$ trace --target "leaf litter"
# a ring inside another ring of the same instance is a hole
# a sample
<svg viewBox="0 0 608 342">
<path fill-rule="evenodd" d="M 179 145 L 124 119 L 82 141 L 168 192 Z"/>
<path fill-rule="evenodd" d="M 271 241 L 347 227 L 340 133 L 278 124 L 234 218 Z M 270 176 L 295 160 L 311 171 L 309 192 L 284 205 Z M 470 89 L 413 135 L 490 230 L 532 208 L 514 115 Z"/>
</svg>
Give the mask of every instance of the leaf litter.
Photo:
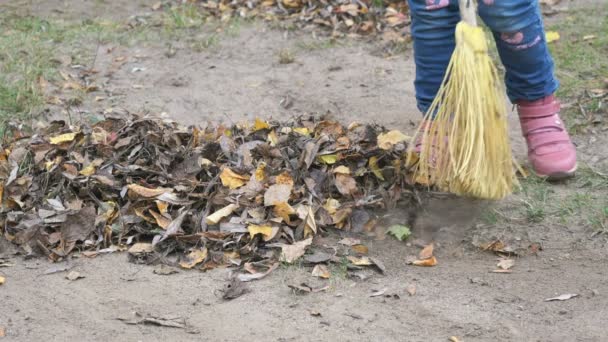
<svg viewBox="0 0 608 342">
<path fill-rule="evenodd" d="M 416 187 L 410 183 L 405 162 L 407 143 L 405 136 L 376 125 L 352 124 L 346 127 L 328 118 L 304 116 L 283 122 L 257 120 L 253 123 L 240 123 L 229 126 L 210 124 L 186 127 L 167 119 L 134 115 L 127 118 L 110 116 L 93 124 L 68 125 L 65 121 L 55 121 L 35 131 L 18 124 L 8 124 L 0 155 L 0 175 L 2 195 L 0 218 L 4 238 L 19 246 L 26 255 L 43 255 L 56 262 L 64 261 L 72 252 L 88 256 L 127 250 L 130 261 L 140 263 L 165 263 L 168 255 L 178 255 L 181 268 L 207 271 L 219 267 L 238 267 L 242 282 L 262 278 L 275 269 L 278 261 L 293 263 L 304 257 L 308 262 L 336 262 L 335 254 L 319 253 L 306 256 L 315 236 L 333 229 L 352 231 L 358 229 L 373 230 L 381 211 L 394 208 L 398 201 L 416 200 Z M 384 272 L 383 263 L 365 256 L 352 257 L 348 260 L 355 266 L 373 266 Z M 352 246 L 356 254 L 367 254 L 368 249 L 355 239 L 342 242 Z M 383 146 L 379 146 L 379 137 L 388 137 Z"/>
</svg>

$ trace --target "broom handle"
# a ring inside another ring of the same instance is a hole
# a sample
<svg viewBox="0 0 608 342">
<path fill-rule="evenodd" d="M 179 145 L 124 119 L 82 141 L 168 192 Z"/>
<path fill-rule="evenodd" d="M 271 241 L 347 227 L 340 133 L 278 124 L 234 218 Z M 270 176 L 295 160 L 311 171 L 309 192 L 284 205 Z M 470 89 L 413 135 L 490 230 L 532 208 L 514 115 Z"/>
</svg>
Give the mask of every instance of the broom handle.
<svg viewBox="0 0 608 342">
<path fill-rule="evenodd" d="M 477 20 L 476 5 L 474 0 L 459 0 L 459 6 L 462 20 L 472 26 L 477 26 Z"/>
</svg>

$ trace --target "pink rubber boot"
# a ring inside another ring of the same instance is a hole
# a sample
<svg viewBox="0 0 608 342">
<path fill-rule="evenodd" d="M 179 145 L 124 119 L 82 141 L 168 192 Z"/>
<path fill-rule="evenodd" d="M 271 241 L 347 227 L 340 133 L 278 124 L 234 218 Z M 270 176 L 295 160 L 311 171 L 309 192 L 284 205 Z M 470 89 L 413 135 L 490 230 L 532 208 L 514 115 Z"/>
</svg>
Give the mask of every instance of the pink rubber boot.
<svg viewBox="0 0 608 342">
<path fill-rule="evenodd" d="M 559 180 L 573 176 L 577 168 L 576 151 L 563 122 L 559 116 L 560 104 L 553 94 L 539 100 L 533 101 L 526 101 L 522 100 L 517 102 L 518 109 L 522 131 L 528 146 L 528 157 L 536 174 L 541 177 L 546 177 L 551 180 Z"/>
</svg>

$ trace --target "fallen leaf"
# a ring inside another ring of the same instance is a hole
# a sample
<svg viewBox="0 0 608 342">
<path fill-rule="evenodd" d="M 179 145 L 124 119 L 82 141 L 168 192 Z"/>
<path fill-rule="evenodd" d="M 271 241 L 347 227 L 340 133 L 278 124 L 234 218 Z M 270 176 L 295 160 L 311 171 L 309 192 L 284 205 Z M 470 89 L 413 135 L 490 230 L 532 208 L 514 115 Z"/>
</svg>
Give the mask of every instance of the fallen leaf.
<svg viewBox="0 0 608 342">
<path fill-rule="evenodd" d="M 53 137 L 49 138 L 50 143 L 54 145 L 58 145 L 63 143 L 70 142 L 74 140 L 77 134 L 78 133 L 65 133 L 67 134 L 63 134 Z"/>
<path fill-rule="evenodd" d="M 250 225 L 247 227 L 249 233 L 252 238 L 257 234 L 261 234 L 263 236 L 263 240 L 265 241 L 269 241 L 273 239 L 276 235 L 278 233 L 279 229 L 278 227 L 273 227 L 269 225 L 252 225 L 254 224 Z"/>
<path fill-rule="evenodd" d="M 204 248 L 202 249 L 198 249 L 194 250 L 187 255 L 185 259 L 178 264 L 183 268 L 188 269 L 194 268 L 193 267 L 202 262 L 206 259 L 208 253 L 207 248 L 202 247 Z"/>
<path fill-rule="evenodd" d="M 254 124 L 254 131 L 258 131 L 271 128 L 270 127 L 270 125 L 266 122 L 258 118 L 256 118 Z"/>
<path fill-rule="evenodd" d="M 371 258 L 364 256 L 360 257 L 348 256 L 347 259 L 349 261 L 354 265 L 357 266 L 370 266 L 375 264 L 369 259 Z"/>
<path fill-rule="evenodd" d="M 268 141 L 269 142 L 271 147 L 273 147 L 277 145 L 279 141 L 278 137 L 275 131 L 273 129 L 268 135 L 267 137 Z"/>
<path fill-rule="evenodd" d="M 154 252 L 155 247 L 150 243 L 135 243 L 134 245 L 129 248 L 128 253 L 134 255 L 145 254 Z"/>
<path fill-rule="evenodd" d="M 260 272 L 248 274 L 241 274 L 237 275 L 237 277 L 240 281 L 245 282 L 261 279 L 265 277 L 276 269 L 279 265 L 279 263 L 274 263 L 264 272 Z"/>
<path fill-rule="evenodd" d="M 338 159 L 338 156 L 335 154 L 331 154 L 327 155 L 321 155 L 317 157 L 318 159 L 321 163 L 330 165 L 336 163 Z"/>
<path fill-rule="evenodd" d="M 249 181 L 250 177 L 246 175 L 240 175 L 236 173 L 229 168 L 225 167 L 222 171 L 220 175 L 221 180 L 223 185 L 231 189 L 236 189 L 244 185 Z"/>
<path fill-rule="evenodd" d="M 432 243 L 423 248 L 419 254 L 418 258 L 421 260 L 428 259 L 432 257 L 433 256 L 434 248 L 434 244 Z"/>
<path fill-rule="evenodd" d="M 508 270 L 514 266 L 515 262 L 515 260 L 511 259 L 501 259 L 497 265 L 497 267 L 498 267 L 503 270 Z"/>
<path fill-rule="evenodd" d="M 272 206 L 276 205 L 280 203 L 284 203 L 288 202 L 290 195 L 291 197 L 292 186 L 287 184 L 277 184 L 270 186 L 267 190 L 264 195 L 264 206 Z"/>
<path fill-rule="evenodd" d="M 320 264 L 316 264 L 312 271 L 312 276 L 328 279 L 330 278 L 330 273 L 327 267 L 327 266 Z"/>
<path fill-rule="evenodd" d="M 0 276 L 0 285 L 3 285 L 5 283 L 6 279 L 4 276 Z"/>
<path fill-rule="evenodd" d="M 393 148 L 393 146 L 399 143 L 407 141 L 411 138 L 397 130 L 393 130 L 386 133 L 381 134 L 377 137 L 378 143 L 378 147 L 384 150 L 389 150 Z"/>
<path fill-rule="evenodd" d="M 89 165 L 81 170 L 79 173 L 84 176 L 90 176 L 94 174 L 96 169 L 94 165 L 92 164 Z"/>
<path fill-rule="evenodd" d="M 437 265 L 437 261 L 435 257 L 433 255 L 431 258 L 422 260 L 416 260 L 412 262 L 412 265 L 419 266 L 427 267 L 431 267 Z"/>
<path fill-rule="evenodd" d="M 577 294 L 563 294 L 561 295 L 556 297 L 550 298 L 545 299 L 546 302 L 553 301 L 563 301 L 571 299 L 580 296 Z"/>
<path fill-rule="evenodd" d="M 179 273 L 180 272 L 176 269 L 172 267 L 168 266 L 164 264 L 159 264 L 161 265 L 156 266 L 153 271 L 154 274 L 163 275 L 169 275 L 177 273 Z"/>
<path fill-rule="evenodd" d="M 131 184 L 127 187 L 129 191 L 130 192 L 135 195 L 146 198 L 151 198 L 156 197 L 163 194 L 171 191 L 170 189 L 160 188 L 147 188 L 143 186 L 136 184 Z"/>
<path fill-rule="evenodd" d="M 305 136 L 309 136 L 310 134 L 310 130 L 308 128 L 304 127 L 295 127 L 297 128 L 293 128 L 293 131 L 301 135 Z"/>
<path fill-rule="evenodd" d="M 80 274 L 80 273 L 76 271 L 72 271 L 68 273 L 65 278 L 71 281 L 74 281 L 78 279 L 85 278 L 85 277 Z"/>
<path fill-rule="evenodd" d="M 547 31 L 546 34 L 546 39 L 547 43 L 551 43 L 556 41 L 560 39 L 560 34 L 556 31 Z"/>
<path fill-rule="evenodd" d="M 155 220 L 157 225 L 164 229 L 167 229 L 172 220 L 165 217 L 153 210 L 149 210 L 149 213 L 153 216 Z"/>
<path fill-rule="evenodd" d="M 288 263 L 292 263 L 304 255 L 306 248 L 312 244 L 312 238 L 308 238 L 308 239 L 296 242 L 290 245 L 284 244 L 280 244 L 281 250 L 280 261 Z"/>
<path fill-rule="evenodd" d="M 370 158 L 368 164 L 370 168 L 370 169 L 377 178 L 383 181 L 385 180 L 385 179 L 378 165 L 378 157 L 374 156 Z"/>
<path fill-rule="evenodd" d="M 367 246 L 361 244 L 357 244 L 352 246 L 353 251 L 358 254 L 368 254 L 369 250 Z"/>
<path fill-rule="evenodd" d="M 460 342 L 462 341 L 455 336 L 451 336 L 449 339 L 450 342 Z"/>
<path fill-rule="evenodd" d="M 415 285 L 413 284 L 411 284 L 407 286 L 406 290 L 410 296 L 414 296 L 415 295 L 417 290 Z"/>
<path fill-rule="evenodd" d="M 277 216 L 283 219 L 287 224 L 291 224 L 291 220 L 290 216 L 296 214 L 295 210 L 287 203 L 285 202 L 275 203 L 273 210 L 273 213 Z"/>
<path fill-rule="evenodd" d="M 411 235 L 411 231 L 410 230 L 407 226 L 403 225 L 393 225 L 386 231 L 400 241 L 403 241 L 407 239 Z"/>
<path fill-rule="evenodd" d="M 238 207 L 236 204 L 230 204 L 225 207 L 215 212 L 211 215 L 210 215 L 205 218 L 205 222 L 209 225 L 215 225 L 219 223 L 222 219 L 232 214 Z"/>
<path fill-rule="evenodd" d="M 384 294 L 388 289 L 389 288 L 384 288 L 380 290 L 376 290 L 372 292 L 369 296 L 370 297 L 376 297 L 384 295 Z"/>
<path fill-rule="evenodd" d="M 337 167 L 333 170 L 333 173 L 338 174 L 350 175 L 351 173 L 350 169 L 347 167 L 342 165 Z"/>
<path fill-rule="evenodd" d="M 349 175 L 343 174 L 336 174 L 336 179 L 335 184 L 339 192 L 344 195 L 350 195 L 356 192 L 357 189 L 357 185 L 355 179 Z"/>
<path fill-rule="evenodd" d="M 336 212 L 340 207 L 341 206 L 339 201 L 335 199 L 328 198 L 323 206 L 323 207 L 330 215 L 334 215 Z"/>
</svg>

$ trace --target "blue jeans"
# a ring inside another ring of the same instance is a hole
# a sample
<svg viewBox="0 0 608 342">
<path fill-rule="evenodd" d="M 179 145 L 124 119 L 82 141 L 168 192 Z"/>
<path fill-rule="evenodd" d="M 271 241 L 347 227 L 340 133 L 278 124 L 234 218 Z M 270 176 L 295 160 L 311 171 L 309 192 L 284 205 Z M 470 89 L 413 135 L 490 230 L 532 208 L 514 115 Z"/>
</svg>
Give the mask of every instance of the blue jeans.
<svg viewBox="0 0 608 342">
<path fill-rule="evenodd" d="M 554 75 L 554 64 L 546 43 L 544 29 L 538 0 L 479 0 L 478 12 L 483 21 L 492 31 L 501 60 L 506 70 L 505 80 L 508 96 L 513 103 L 519 100 L 536 100 L 552 94 L 557 90 L 559 83 Z M 416 66 L 415 86 L 418 107 L 424 114 L 432 102 L 439 88 L 455 45 L 455 26 L 460 20 L 458 0 L 408 0 L 412 18 L 412 34 L 414 41 L 414 54 Z"/>
</svg>

